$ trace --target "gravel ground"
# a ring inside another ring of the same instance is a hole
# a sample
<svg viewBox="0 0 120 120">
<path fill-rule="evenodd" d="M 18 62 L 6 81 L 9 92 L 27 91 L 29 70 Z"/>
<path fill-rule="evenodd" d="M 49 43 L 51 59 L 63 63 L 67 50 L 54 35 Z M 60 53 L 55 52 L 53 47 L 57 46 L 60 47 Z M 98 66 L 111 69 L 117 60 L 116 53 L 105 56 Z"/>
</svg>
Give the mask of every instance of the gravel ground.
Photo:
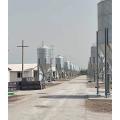
<svg viewBox="0 0 120 120">
<path fill-rule="evenodd" d="M 11 120 L 112 120 L 112 116 L 110 112 L 101 112 L 88 109 L 88 107 L 89 106 L 93 107 L 93 102 L 87 102 L 87 107 L 86 104 L 87 97 L 89 93 L 87 86 L 87 81 L 86 76 L 82 76 L 78 77 L 68 81 L 64 81 L 63 83 L 41 90 L 27 91 L 18 91 L 14 94 L 19 95 L 25 95 L 20 97 L 22 98 L 13 102 L 10 101 L 8 105 L 8 119 Z M 96 97 L 95 92 L 93 94 L 93 91 L 91 95 L 89 95 L 90 98 L 94 98 Z"/>
</svg>

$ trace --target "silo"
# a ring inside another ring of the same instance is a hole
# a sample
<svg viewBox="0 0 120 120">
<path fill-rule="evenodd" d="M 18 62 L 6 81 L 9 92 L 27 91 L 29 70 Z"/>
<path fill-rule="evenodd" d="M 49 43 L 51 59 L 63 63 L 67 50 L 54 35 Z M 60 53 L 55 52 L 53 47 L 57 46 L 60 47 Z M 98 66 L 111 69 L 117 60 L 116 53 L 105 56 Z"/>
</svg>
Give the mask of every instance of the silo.
<svg viewBox="0 0 120 120">
<path fill-rule="evenodd" d="M 97 50 L 96 46 L 92 46 L 91 49 L 91 70 L 92 76 L 90 76 L 94 78 L 94 82 L 96 78 L 95 70 L 96 72 L 97 62 Z"/>
<path fill-rule="evenodd" d="M 79 69 L 77 65 L 75 63 L 74 66 L 73 75 L 76 76 L 77 75 L 79 70 L 77 69 Z"/>
<path fill-rule="evenodd" d="M 64 63 L 64 67 L 65 71 L 70 71 L 71 66 L 70 65 L 70 61 L 65 61 Z"/>
<path fill-rule="evenodd" d="M 73 72 L 74 69 L 73 68 L 74 65 L 71 61 L 70 64 L 70 75 L 72 78 L 73 75 L 74 70 Z"/>
<path fill-rule="evenodd" d="M 73 71 L 73 63 L 71 61 L 70 66 L 70 70 Z"/>
<path fill-rule="evenodd" d="M 42 76 L 46 76 L 48 71 L 49 68 L 50 70 L 51 63 L 50 59 L 51 61 L 51 49 L 48 47 L 44 45 L 44 46 L 41 47 L 37 49 L 38 65 L 42 71 L 44 75 Z"/>
<path fill-rule="evenodd" d="M 93 58 L 89 57 L 88 69 L 88 73 L 89 77 L 92 77 L 93 76 L 92 65 L 92 59 Z"/>
<path fill-rule="evenodd" d="M 108 35 L 107 48 L 107 59 L 110 65 L 112 65 L 112 0 L 104 0 L 98 3 L 98 40 L 99 54 L 100 54 L 104 56 L 105 54 L 105 29 L 106 27 L 108 31 Z"/>
<path fill-rule="evenodd" d="M 64 67 L 64 57 L 63 57 L 59 55 L 59 56 L 56 57 L 56 67 L 58 71 L 63 71 Z"/>
<path fill-rule="evenodd" d="M 78 67 L 79 66 L 75 65 L 75 70 L 74 75 L 77 76 L 78 72 Z"/>
<path fill-rule="evenodd" d="M 64 64 L 64 68 L 67 78 L 71 77 L 70 76 L 71 71 L 71 67 L 70 63 L 72 62 L 69 61 L 65 61 Z"/>
<path fill-rule="evenodd" d="M 63 78 L 64 74 L 63 76 L 64 72 L 64 57 L 63 57 L 59 55 L 56 57 L 56 69 L 58 73 L 58 77 L 61 78 Z"/>
<path fill-rule="evenodd" d="M 103 66 L 103 67 L 98 69 L 104 69 L 101 71 L 104 71 L 105 68 L 110 70 L 107 70 L 110 75 L 110 79 L 112 79 L 111 75 L 112 77 L 112 0 L 104 0 L 98 3 L 98 51 L 100 58 L 102 61 L 99 61 L 99 66 Z M 104 58 L 105 60 L 105 38 L 107 39 L 106 52 L 106 60 L 107 66 L 110 66 L 108 67 L 103 68 L 105 67 L 104 66 L 103 61 L 105 61 Z M 103 74 L 104 72 L 101 73 L 102 78 L 103 80 Z"/>
<path fill-rule="evenodd" d="M 92 61 L 91 62 L 92 64 L 96 64 L 97 51 L 96 46 L 92 46 L 91 49 L 91 57 Z"/>
</svg>

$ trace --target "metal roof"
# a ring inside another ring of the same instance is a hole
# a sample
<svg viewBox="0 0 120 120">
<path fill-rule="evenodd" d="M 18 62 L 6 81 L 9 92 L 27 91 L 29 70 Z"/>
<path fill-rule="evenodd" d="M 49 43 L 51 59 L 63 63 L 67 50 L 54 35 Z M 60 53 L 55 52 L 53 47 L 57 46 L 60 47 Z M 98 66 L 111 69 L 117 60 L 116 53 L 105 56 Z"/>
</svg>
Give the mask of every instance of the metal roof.
<svg viewBox="0 0 120 120">
<path fill-rule="evenodd" d="M 8 68 L 12 70 L 10 71 L 22 71 L 22 64 L 8 64 Z M 24 64 L 24 71 L 30 71 L 32 69 L 37 70 L 37 64 Z"/>
<path fill-rule="evenodd" d="M 8 64 L 8 69 L 9 67 L 10 71 L 22 71 L 22 64 Z M 24 71 L 37 70 L 37 64 L 24 64 Z M 52 65 L 52 70 L 55 71 L 57 69 L 53 66 Z"/>
</svg>

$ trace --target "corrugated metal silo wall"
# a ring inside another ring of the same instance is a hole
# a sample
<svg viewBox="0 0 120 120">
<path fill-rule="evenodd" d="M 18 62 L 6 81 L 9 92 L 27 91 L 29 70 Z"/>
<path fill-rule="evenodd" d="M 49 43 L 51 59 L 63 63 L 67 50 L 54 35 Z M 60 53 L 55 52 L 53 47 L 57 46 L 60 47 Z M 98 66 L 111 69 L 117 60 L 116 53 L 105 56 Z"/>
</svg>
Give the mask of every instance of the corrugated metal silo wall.
<svg viewBox="0 0 120 120">
<path fill-rule="evenodd" d="M 108 37 L 109 45 L 110 49 L 108 50 L 107 51 L 107 56 L 110 63 L 111 65 L 112 63 L 111 64 L 112 58 L 112 50 L 111 52 L 112 48 L 112 0 L 105 0 L 103 1 L 98 3 L 98 41 L 99 47 L 98 45 L 99 49 L 99 53 L 103 54 L 104 57 L 105 51 L 105 28 L 108 28 Z"/>
<path fill-rule="evenodd" d="M 103 1 L 99 3 L 98 4 L 98 30 L 99 34 L 98 32 L 98 38 L 99 44 L 104 44 L 105 36 L 105 28 L 108 28 L 108 34 L 109 42 L 112 42 L 112 0 L 106 0 L 104 1 Z"/>
<path fill-rule="evenodd" d="M 50 64 L 50 49 L 46 48 L 38 48 L 38 57 L 40 60 L 40 64 L 42 65 L 46 64 Z"/>
<path fill-rule="evenodd" d="M 64 58 L 60 57 L 58 57 L 57 56 L 56 61 L 57 70 L 60 71 L 64 69 Z"/>
<path fill-rule="evenodd" d="M 91 55 L 92 61 L 90 62 L 95 63 L 96 63 L 96 59 L 97 51 L 96 46 L 92 46 L 91 49 Z"/>
<path fill-rule="evenodd" d="M 107 49 L 106 53 L 107 51 L 107 57 L 106 55 L 107 61 L 108 65 L 109 64 L 111 72 L 112 74 L 112 0 L 105 0 L 98 3 L 98 46 L 99 50 L 98 48 L 99 55 L 104 57 L 105 55 L 105 28 L 109 29 L 108 30 L 108 42 Z"/>
</svg>

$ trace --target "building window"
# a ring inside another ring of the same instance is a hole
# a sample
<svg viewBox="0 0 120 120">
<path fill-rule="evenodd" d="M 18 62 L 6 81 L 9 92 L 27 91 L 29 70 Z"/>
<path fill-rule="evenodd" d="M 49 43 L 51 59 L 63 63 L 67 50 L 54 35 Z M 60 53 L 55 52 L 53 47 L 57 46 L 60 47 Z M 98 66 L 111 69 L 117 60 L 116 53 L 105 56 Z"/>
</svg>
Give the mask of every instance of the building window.
<svg viewBox="0 0 120 120">
<path fill-rule="evenodd" d="M 22 72 L 17 72 L 17 78 L 21 78 L 22 76 Z"/>
<path fill-rule="evenodd" d="M 34 71 L 34 78 L 37 77 L 37 71 Z"/>
</svg>

